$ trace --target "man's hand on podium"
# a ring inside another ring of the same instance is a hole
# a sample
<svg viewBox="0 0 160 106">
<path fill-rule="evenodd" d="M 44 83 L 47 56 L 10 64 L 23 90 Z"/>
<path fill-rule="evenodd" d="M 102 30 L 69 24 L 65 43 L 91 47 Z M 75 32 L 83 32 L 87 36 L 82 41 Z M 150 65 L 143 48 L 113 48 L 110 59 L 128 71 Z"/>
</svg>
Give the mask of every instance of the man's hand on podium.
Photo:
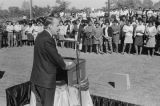
<svg viewBox="0 0 160 106">
<path fill-rule="evenodd" d="M 69 62 L 65 61 L 66 67 L 67 67 L 71 65 L 72 65 L 73 62 Z"/>
</svg>

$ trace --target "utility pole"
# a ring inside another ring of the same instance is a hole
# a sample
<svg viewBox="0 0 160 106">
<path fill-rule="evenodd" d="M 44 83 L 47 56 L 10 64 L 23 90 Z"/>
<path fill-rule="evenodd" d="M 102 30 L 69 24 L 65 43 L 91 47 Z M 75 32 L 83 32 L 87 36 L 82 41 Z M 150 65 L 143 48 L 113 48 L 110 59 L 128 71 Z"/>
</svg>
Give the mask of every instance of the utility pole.
<svg viewBox="0 0 160 106">
<path fill-rule="evenodd" d="M 33 18 L 32 9 L 32 0 L 30 0 L 30 20 L 34 19 Z"/>
<path fill-rule="evenodd" d="M 108 0 L 108 14 L 110 17 L 110 0 Z"/>
</svg>

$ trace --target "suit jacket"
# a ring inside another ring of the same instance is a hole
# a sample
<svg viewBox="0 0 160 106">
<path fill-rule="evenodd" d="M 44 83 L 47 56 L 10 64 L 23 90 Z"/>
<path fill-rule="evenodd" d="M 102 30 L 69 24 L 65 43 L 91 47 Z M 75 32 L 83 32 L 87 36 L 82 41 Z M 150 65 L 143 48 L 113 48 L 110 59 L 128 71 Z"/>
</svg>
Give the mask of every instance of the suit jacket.
<svg viewBox="0 0 160 106">
<path fill-rule="evenodd" d="M 39 34 L 38 35 L 35 41 L 34 52 L 33 68 L 32 69 L 31 77 L 30 81 L 36 85 L 47 88 L 54 88 L 56 85 L 56 72 L 58 68 L 65 69 L 66 66 L 64 61 L 62 57 L 58 54 L 58 52 L 56 48 L 56 44 L 54 39 L 51 36 L 48 31 L 45 30 Z"/>
<path fill-rule="evenodd" d="M 109 37 L 113 37 L 113 31 L 112 27 L 108 27 L 108 35 Z M 105 35 L 105 32 L 106 28 L 103 28 L 103 35 Z"/>
<path fill-rule="evenodd" d="M 78 42 L 82 41 L 80 40 L 84 35 L 84 26 L 82 25 L 80 25 L 78 31 Z"/>
</svg>

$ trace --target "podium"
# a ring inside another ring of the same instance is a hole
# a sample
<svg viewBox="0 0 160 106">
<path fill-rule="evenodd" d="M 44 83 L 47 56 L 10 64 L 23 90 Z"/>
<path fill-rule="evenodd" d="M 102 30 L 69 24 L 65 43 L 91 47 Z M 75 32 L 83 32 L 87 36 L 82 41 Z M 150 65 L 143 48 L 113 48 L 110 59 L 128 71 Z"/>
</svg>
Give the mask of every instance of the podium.
<svg viewBox="0 0 160 106">
<path fill-rule="evenodd" d="M 65 81 L 69 86 L 73 86 L 74 84 L 78 84 L 78 80 L 77 79 L 78 77 L 76 73 L 78 67 L 77 64 L 77 60 L 76 58 L 64 57 L 64 60 L 67 64 L 67 62 L 70 63 L 65 70 L 59 69 L 57 69 L 56 81 L 58 82 Z M 79 64 L 80 78 L 81 82 L 83 80 L 85 80 L 86 76 L 86 63 L 85 59 L 79 59 Z"/>
</svg>

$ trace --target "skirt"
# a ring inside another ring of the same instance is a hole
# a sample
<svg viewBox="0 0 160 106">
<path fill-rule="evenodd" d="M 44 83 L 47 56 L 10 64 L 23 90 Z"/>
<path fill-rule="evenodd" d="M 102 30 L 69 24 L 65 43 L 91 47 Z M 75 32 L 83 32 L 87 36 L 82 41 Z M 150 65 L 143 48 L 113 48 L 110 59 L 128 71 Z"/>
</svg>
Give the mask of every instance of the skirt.
<svg viewBox="0 0 160 106">
<path fill-rule="evenodd" d="M 86 46 L 91 46 L 93 43 L 93 39 L 91 38 L 85 38 L 83 44 Z"/>
<path fill-rule="evenodd" d="M 59 35 L 59 40 L 63 41 L 65 39 L 64 35 Z"/>
<path fill-rule="evenodd" d="M 125 38 L 124 43 L 128 43 L 132 44 L 133 43 L 133 39 L 132 36 L 125 36 Z"/>
<path fill-rule="evenodd" d="M 30 33 L 28 33 L 27 36 L 28 41 L 34 41 L 34 36 Z"/>
<path fill-rule="evenodd" d="M 102 38 L 98 39 L 93 38 L 93 44 L 102 44 L 103 40 Z"/>
<path fill-rule="evenodd" d="M 148 38 L 146 45 L 146 47 L 153 48 L 154 48 L 156 44 L 155 37 L 151 37 L 153 38 Z"/>
<path fill-rule="evenodd" d="M 115 34 L 117 35 L 113 35 L 113 43 L 115 44 L 119 44 L 120 37 L 119 34 Z"/>
<path fill-rule="evenodd" d="M 160 47 L 160 34 L 157 34 L 156 37 L 156 46 L 159 47 Z"/>
<path fill-rule="evenodd" d="M 135 39 L 135 45 L 138 46 L 143 46 L 143 36 L 136 36 Z"/>
</svg>

